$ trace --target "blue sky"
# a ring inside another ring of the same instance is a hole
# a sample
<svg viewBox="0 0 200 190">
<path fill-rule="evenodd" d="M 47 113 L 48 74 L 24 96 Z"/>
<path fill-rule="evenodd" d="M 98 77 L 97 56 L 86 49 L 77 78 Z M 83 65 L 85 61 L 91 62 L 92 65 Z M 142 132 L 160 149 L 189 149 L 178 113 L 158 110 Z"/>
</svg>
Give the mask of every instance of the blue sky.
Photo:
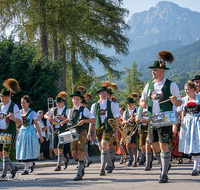
<svg viewBox="0 0 200 190">
<path fill-rule="evenodd" d="M 132 14 L 137 12 L 141 12 L 145 10 L 149 10 L 150 7 L 154 7 L 159 1 L 160 0 L 123 0 L 123 7 L 128 9 L 130 12 L 129 16 L 126 20 L 131 17 Z M 181 7 L 189 8 L 190 10 L 200 12 L 200 0 L 173 0 L 169 1 L 175 3 Z"/>
</svg>

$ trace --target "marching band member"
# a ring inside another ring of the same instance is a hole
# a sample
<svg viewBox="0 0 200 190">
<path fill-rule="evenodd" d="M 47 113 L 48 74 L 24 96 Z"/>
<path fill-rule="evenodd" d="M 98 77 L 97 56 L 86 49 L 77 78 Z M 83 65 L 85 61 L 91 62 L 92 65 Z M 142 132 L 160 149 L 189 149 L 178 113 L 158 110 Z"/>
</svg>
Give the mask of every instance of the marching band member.
<svg viewBox="0 0 200 190">
<path fill-rule="evenodd" d="M 108 163 L 108 169 L 107 173 L 112 173 L 113 169 L 113 165 L 111 160 L 109 159 L 108 154 L 108 145 L 110 140 L 112 136 L 112 129 L 108 122 L 108 119 L 115 119 L 116 124 L 118 125 L 119 111 L 115 109 L 115 103 L 108 100 L 107 99 L 107 94 L 108 90 L 106 86 L 101 86 L 98 90 L 97 92 L 99 96 L 99 101 L 93 104 L 91 108 L 91 113 L 95 115 L 96 120 L 96 134 L 99 148 L 101 152 L 101 162 L 100 175 L 105 175 L 105 166 L 107 161 Z M 91 131 L 95 129 L 95 127 L 94 123 L 90 125 L 88 133 L 88 140 L 92 139 L 91 138 Z M 118 134 L 118 131 L 116 131 L 115 136 L 119 135 Z M 94 134 L 93 132 L 92 138 L 94 141 Z"/>
<path fill-rule="evenodd" d="M 151 115 L 152 114 L 168 111 L 173 111 L 173 104 L 176 106 L 180 106 L 182 103 L 181 98 L 175 97 L 180 95 L 179 90 L 177 84 L 167 79 L 164 75 L 166 70 L 168 69 L 165 64 L 165 61 L 172 63 L 174 59 L 172 54 L 168 51 L 164 50 L 158 53 L 159 57 L 159 61 L 154 62 L 153 66 L 149 67 L 152 71 L 152 73 L 154 80 L 146 84 L 146 85 L 143 91 L 142 96 L 140 100 L 140 104 L 144 108 L 148 106 L 148 117 L 150 121 Z M 170 163 L 171 153 L 169 150 L 168 146 L 170 146 L 172 141 L 172 126 L 160 127 L 149 126 L 148 130 L 149 132 L 149 141 L 151 145 L 157 159 L 161 164 L 162 171 L 160 176 L 159 183 L 163 183 L 168 182 L 168 178 L 167 174 L 170 167 Z M 159 104 L 160 101 L 170 99 L 172 100 L 161 104 Z"/>
<path fill-rule="evenodd" d="M 10 160 L 9 155 L 11 151 L 14 144 L 16 132 L 16 124 L 21 124 L 22 120 L 19 111 L 19 107 L 11 101 L 11 99 L 12 93 L 16 93 L 20 91 L 20 88 L 18 82 L 14 79 L 11 79 L 11 78 L 4 81 L 3 86 L 6 87 L 2 89 L 0 95 L 1 102 L 0 105 L 0 112 L 4 115 L 9 117 L 6 119 L 2 119 L 0 122 L 0 133 L 7 133 L 12 134 L 12 143 L 10 144 L 0 144 L 0 158 L 2 159 L 3 163 L 3 172 L 0 178 L 5 178 L 7 173 L 8 167 L 8 165 L 11 169 L 11 178 L 14 178 L 16 173 L 18 169 Z M 18 112 L 19 113 L 14 114 L 12 114 L 16 112 Z"/>
<path fill-rule="evenodd" d="M 35 164 L 33 161 L 37 160 L 40 152 L 40 146 L 36 130 L 37 128 L 38 134 L 39 132 L 40 142 L 42 143 L 44 142 L 39 125 L 38 124 L 38 116 L 36 112 L 32 111 L 29 107 L 31 103 L 31 98 L 27 95 L 26 95 L 21 98 L 21 102 L 22 110 L 20 111 L 22 119 L 22 123 L 21 127 L 18 132 L 17 136 L 16 145 L 16 160 L 21 162 L 25 162 L 25 167 L 23 173 L 20 174 L 23 175 L 28 175 L 29 173 L 28 169 L 30 165 L 31 171 L 29 172 L 33 172 Z M 33 122 L 36 127 L 36 129 L 33 125 Z"/>
<path fill-rule="evenodd" d="M 87 107 L 88 101 L 91 100 L 92 100 L 92 98 L 91 94 L 87 93 L 86 93 L 82 96 L 85 98 L 82 98 L 82 100 L 80 104 L 81 106 L 86 107 Z M 92 161 L 89 157 L 88 151 L 89 145 L 89 143 L 88 143 L 85 148 L 84 155 L 85 160 L 86 158 L 86 163 L 85 167 L 89 167 L 90 165 L 91 163 L 92 165 Z M 87 132 L 89 129 L 89 123 L 86 123 L 87 127 Z"/>
<path fill-rule="evenodd" d="M 62 91 L 58 93 L 56 99 L 55 98 L 56 108 L 54 108 L 54 113 L 56 117 L 57 124 L 53 125 L 52 124 L 53 131 L 54 131 L 52 135 L 53 141 L 53 149 L 56 155 L 58 155 L 58 161 L 57 166 L 54 171 L 60 171 L 61 169 L 61 164 L 63 160 L 65 166 L 64 169 L 64 170 L 67 168 L 69 160 L 67 159 L 66 155 L 63 154 L 63 148 L 65 149 L 66 144 L 60 144 L 58 138 L 58 134 L 64 132 L 67 127 L 67 123 L 62 126 L 60 125 L 61 121 L 66 120 L 68 116 L 69 112 L 69 109 L 64 105 L 64 101 L 65 103 L 67 97 L 67 93 L 63 91 Z M 54 121 L 53 117 L 53 108 L 51 108 L 51 110 L 45 114 L 44 118 L 49 120 L 50 124 L 51 123 Z"/>
<path fill-rule="evenodd" d="M 109 82 L 111 81 L 104 81 L 102 85 L 107 87 L 108 91 L 107 92 L 107 100 L 108 100 L 115 103 L 114 106 L 115 108 L 114 109 L 119 111 L 119 115 L 120 117 L 119 105 L 114 97 L 112 100 L 113 91 L 111 90 L 117 90 L 118 88 L 116 84 L 114 83 Z M 108 161 L 109 159 L 111 160 L 113 165 L 113 170 L 115 167 L 114 163 L 115 159 L 115 156 L 114 158 L 115 152 L 115 140 L 114 136 L 112 136 L 108 145 Z M 108 170 L 108 163 L 107 166 L 105 169 L 106 170 Z"/>
<path fill-rule="evenodd" d="M 186 154 L 192 154 L 194 158 L 194 165 L 193 170 L 191 174 L 193 176 L 197 176 L 198 174 L 198 165 L 200 165 L 200 108 L 200 95 L 197 95 L 195 92 L 197 89 L 195 85 L 192 81 L 188 81 L 185 85 L 185 90 L 186 96 L 181 100 L 183 100 L 182 109 L 183 109 L 182 116 L 183 116 L 179 138 L 179 152 Z"/>
<path fill-rule="evenodd" d="M 141 122 L 139 123 L 139 127 L 142 149 L 142 153 L 143 153 L 141 157 L 141 161 L 140 161 L 139 165 L 143 165 L 144 163 L 144 159 L 145 151 L 146 153 L 146 164 L 145 171 L 147 171 L 151 170 L 152 166 L 152 153 L 148 139 L 148 117 L 147 113 L 148 109 L 147 107 L 145 108 L 140 107 L 139 106 L 138 111 L 136 118 L 136 122 Z"/>
<path fill-rule="evenodd" d="M 78 139 L 78 140 L 72 142 L 71 145 L 71 149 L 72 157 L 73 157 L 75 161 L 78 161 L 78 169 L 77 176 L 72 180 L 76 181 L 81 180 L 84 175 L 84 156 L 85 146 L 87 138 L 87 123 L 94 123 L 96 120 L 91 112 L 87 108 L 80 105 L 81 102 L 83 97 L 80 91 L 74 91 L 70 96 L 72 99 L 73 107 L 69 112 L 68 120 L 61 122 L 61 124 L 63 124 L 67 122 L 69 126 L 73 126 L 76 125 L 76 129 L 77 131 L 80 135 Z"/>
<path fill-rule="evenodd" d="M 131 166 L 134 160 L 134 162 L 133 167 L 137 167 L 137 147 L 136 143 L 137 145 L 138 129 L 135 134 L 131 137 L 131 143 L 130 141 L 127 145 L 127 148 L 130 158 L 128 165 L 129 166 Z M 134 107 L 134 103 L 136 102 L 132 97 L 128 97 L 126 100 L 126 105 L 127 103 L 128 108 L 123 114 L 123 120 L 122 124 L 124 124 L 128 125 L 128 122 L 129 118 L 135 118 L 135 114 L 137 113 L 137 109 Z"/>
</svg>

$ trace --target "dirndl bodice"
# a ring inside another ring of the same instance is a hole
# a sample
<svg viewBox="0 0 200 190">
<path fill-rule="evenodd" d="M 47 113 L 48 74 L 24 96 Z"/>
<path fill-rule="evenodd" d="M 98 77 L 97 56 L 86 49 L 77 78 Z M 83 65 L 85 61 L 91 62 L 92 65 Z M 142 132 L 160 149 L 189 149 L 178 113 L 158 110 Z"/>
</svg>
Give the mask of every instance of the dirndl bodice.
<svg viewBox="0 0 200 190">
<path fill-rule="evenodd" d="M 21 125 L 21 127 L 17 135 L 16 146 L 16 160 L 25 162 L 37 160 L 40 150 L 40 146 L 37 135 L 37 132 L 33 125 L 33 117 L 34 117 L 36 113 L 34 111 L 30 111 L 32 112 L 27 116 L 26 125 Z M 21 109 L 21 113 L 22 115 L 22 111 Z M 27 114 L 29 112 L 28 110 Z M 27 122 L 28 120 L 28 124 Z"/>
</svg>

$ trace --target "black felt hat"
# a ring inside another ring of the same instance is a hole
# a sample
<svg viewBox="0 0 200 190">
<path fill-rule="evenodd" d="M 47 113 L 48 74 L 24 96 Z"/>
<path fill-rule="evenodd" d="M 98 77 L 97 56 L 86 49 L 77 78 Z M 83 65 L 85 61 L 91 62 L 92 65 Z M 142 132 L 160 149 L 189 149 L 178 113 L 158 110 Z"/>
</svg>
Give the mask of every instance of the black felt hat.
<svg viewBox="0 0 200 190">
<path fill-rule="evenodd" d="M 83 98 L 81 103 L 88 104 L 86 100 L 84 99 L 86 98 Z"/>
<path fill-rule="evenodd" d="M 132 104 L 136 102 L 135 100 L 134 102 L 134 99 L 130 97 L 127 98 L 125 103 L 130 104 Z"/>
<path fill-rule="evenodd" d="M 107 91 L 108 93 L 108 90 L 106 86 L 101 86 L 97 91 L 98 94 L 100 91 Z"/>
<path fill-rule="evenodd" d="M 73 94 L 69 95 L 71 96 L 69 97 L 78 96 L 82 98 L 84 98 L 84 95 L 83 97 L 80 91 L 74 91 Z"/>
<path fill-rule="evenodd" d="M 0 93 L 0 96 L 5 97 L 9 97 L 10 95 L 10 90 L 8 90 L 5 88 L 3 88 Z"/>
<path fill-rule="evenodd" d="M 198 75 L 196 75 L 192 80 L 192 81 L 196 80 L 200 80 L 200 74 Z"/>
</svg>

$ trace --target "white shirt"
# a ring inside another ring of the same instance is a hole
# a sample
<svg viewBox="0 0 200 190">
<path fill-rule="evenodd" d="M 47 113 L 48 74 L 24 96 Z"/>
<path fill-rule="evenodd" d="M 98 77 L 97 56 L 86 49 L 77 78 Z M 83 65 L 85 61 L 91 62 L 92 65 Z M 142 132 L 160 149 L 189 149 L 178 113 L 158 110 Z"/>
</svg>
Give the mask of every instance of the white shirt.
<svg viewBox="0 0 200 190">
<path fill-rule="evenodd" d="M 4 105 L 2 103 L 0 110 L 0 112 L 6 114 L 7 116 L 7 111 L 11 103 L 11 99 L 8 104 Z M 6 119 L 2 120 L 0 120 L 0 129 L 6 129 L 7 128 L 6 123 Z M 14 114 L 14 118 L 19 119 L 22 121 L 22 119 L 20 113 L 21 112 L 17 112 L 19 113 Z M 19 109 L 19 108 L 15 103 L 13 110 L 14 113 L 20 110 Z"/>
<path fill-rule="evenodd" d="M 115 102 L 111 102 L 111 111 L 113 115 L 114 118 L 119 117 L 120 113 L 120 111 L 118 110 Z M 107 99 L 102 102 L 104 103 L 101 103 L 98 101 L 100 109 L 102 109 L 106 110 L 107 106 Z M 100 116 L 101 122 L 101 123 L 105 123 L 105 120 L 107 116 L 107 112 L 105 115 Z M 94 116 L 95 114 L 95 107 L 96 103 L 94 103 L 91 107 L 91 112 Z"/>
<path fill-rule="evenodd" d="M 165 76 L 161 82 L 157 82 L 156 80 L 153 81 L 154 85 L 154 90 L 152 91 L 155 91 L 160 92 L 166 81 L 166 77 Z M 179 89 L 176 83 L 172 82 L 171 83 L 170 87 L 170 91 L 173 97 L 174 96 L 179 96 L 180 94 Z M 140 99 L 141 100 L 145 100 L 143 101 L 147 102 L 147 96 L 150 96 L 150 92 L 151 91 L 147 92 L 148 91 L 149 83 L 147 83 L 143 91 L 142 96 Z M 160 111 L 160 105 L 158 104 L 159 102 L 159 100 L 153 100 L 152 114 L 157 113 L 161 112 Z M 182 100 L 181 97 L 176 98 L 179 100 Z"/>
<path fill-rule="evenodd" d="M 81 114 L 83 114 L 83 116 L 89 119 L 91 119 L 95 118 L 93 114 L 91 113 L 87 107 L 86 106 L 83 110 L 83 113 L 80 113 L 80 117 L 79 119 L 81 119 L 82 115 Z M 69 118 L 70 120 L 69 116 L 71 115 L 71 111 L 76 110 L 79 110 L 81 106 L 80 104 L 76 109 L 74 109 L 74 108 L 69 110 L 68 120 Z"/>
<path fill-rule="evenodd" d="M 129 116 L 135 112 L 136 111 L 137 113 L 137 109 L 135 108 L 134 108 L 131 110 L 128 109 L 128 114 L 129 112 L 128 116 Z M 123 121 L 126 121 L 126 111 L 124 111 L 123 116 Z"/>
<path fill-rule="evenodd" d="M 46 135 L 45 131 L 43 131 L 41 130 L 45 127 L 43 121 L 41 120 L 37 122 L 39 123 L 38 124 L 40 128 L 42 137 L 46 137 Z M 38 131 L 37 134 L 38 138 L 40 138 Z"/>
<path fill-rule="evenodd" d="M 112 101 L 112 99 L 109 100 L 112 102 L 114 102 L 114 109 L 118 111 L 119 111 L 119 118 L 121 116 L 120 111 L 119 104 L 116 102 Z"/>
<path fill-rule="evenodd" d="M 57 108 L 57 114 L 55 115 L 60 115 L 61 117 L 61 114 L 64 118 L 65 116 L 64 114 L 63 116 L 62 113 L 65 108 L 65 104 L 62 108 Z M 55 128 L 60 128 L 60 120 L 55 120 L 59 122 L 57 123 L 59 124 L 55 125 Z M 48 113 L 47 111 L 47 115 L 50 115 L 48 114 L 53 115 L 53 108 L 51 108 L 51 109 Z M 66 114 L 67 118 L 69 114 L 69 109 L 66 109 Z M 55 108 L 54 109 L 55 111 Z"/>
</svg>

